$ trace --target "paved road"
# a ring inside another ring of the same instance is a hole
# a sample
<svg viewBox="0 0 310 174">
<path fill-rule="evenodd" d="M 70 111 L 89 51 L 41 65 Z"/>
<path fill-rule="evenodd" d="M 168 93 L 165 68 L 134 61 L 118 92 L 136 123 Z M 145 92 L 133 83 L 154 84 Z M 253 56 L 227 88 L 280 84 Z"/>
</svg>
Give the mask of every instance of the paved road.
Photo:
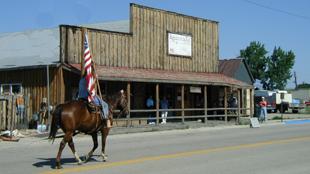
<svg viewBox="0 0 310 174">
<path fill-rule="evenodd" d="M 54 144 L 50 144 L 45 140 L 34 138 L 26 138 L 17 143 L 7 142 L 0 142 L 0 163 L 1 173 L 55 173 L 59 172 L 66 173 L 102 173 L 109 174 L 130 173 L 141 174 L 145 173 L 150 174 L 179 174 L 198 173 L 223 174 L 227 173 L 232 174 L 264 174 L 308 174 L 310 170 L 310 124 L 293 124 L 285 125 L 277 123 L 275 124 L 266 124 L 259 128 L 250 128 L 247 126 L 238 126 L 194 129 L 128 134 L 116 135 L 110 135 L 107 150 L 109 157 L 108 162 L 101 162 L 100 156 L 94 156 L 89 163 L 79 166 L 75 164 L 73 156 L 67 146 L 64 151 L 63 155 L 64 169 L 60 170 L 51 169 L 51 165 L 53 164 L 60 140 L 56 140 Z M 76 138 L 76 148 L 81 155 L 89 151 L 91 147 L 91 138 L 87 136 L 81 136 Z M 100 154 L 98 149 L 95 154 Z"/>
</svg>

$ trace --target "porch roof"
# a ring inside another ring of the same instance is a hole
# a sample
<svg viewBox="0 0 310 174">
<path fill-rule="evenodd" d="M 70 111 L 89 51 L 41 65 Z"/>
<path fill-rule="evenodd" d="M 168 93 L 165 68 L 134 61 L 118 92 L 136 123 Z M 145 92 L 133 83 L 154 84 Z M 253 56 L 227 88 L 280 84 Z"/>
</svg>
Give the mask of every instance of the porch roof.
<svg viewBox="0 0 310 174">
<path fill-rule="evenodd" d="M 100 80 L 123 81 L 142 82 L 165 83 L 191 84 L 196 85 L 207 85 L 228 86 L 232 86 L 242 88 L 253 88 L 253 86 L 220 73 L 214 73 L 192 72 L 187 72 L 175 71 L 152 69 L 131 68 L 123 67 L 116 67 L 100 66 L 96 65 L 96 71 L 98 76 Z M 80 71 L 80 64 L 66 64 L 70 67 Z"/>
</svg>

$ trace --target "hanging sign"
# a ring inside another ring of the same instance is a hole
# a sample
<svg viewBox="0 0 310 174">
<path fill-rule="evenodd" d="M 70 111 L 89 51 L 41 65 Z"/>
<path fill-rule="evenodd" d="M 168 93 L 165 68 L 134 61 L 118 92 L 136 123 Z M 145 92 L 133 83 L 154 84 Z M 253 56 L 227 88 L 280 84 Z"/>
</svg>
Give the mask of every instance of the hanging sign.
<svg viewBox="0 0 310 174">
<path fill-rule="evenodd" d="M 168 33 L 168 54 L 173 55 L 185 56 L 190 57 L 192 56 L 192 37 L 189 35 L 182 34 Z"/>
</svg>

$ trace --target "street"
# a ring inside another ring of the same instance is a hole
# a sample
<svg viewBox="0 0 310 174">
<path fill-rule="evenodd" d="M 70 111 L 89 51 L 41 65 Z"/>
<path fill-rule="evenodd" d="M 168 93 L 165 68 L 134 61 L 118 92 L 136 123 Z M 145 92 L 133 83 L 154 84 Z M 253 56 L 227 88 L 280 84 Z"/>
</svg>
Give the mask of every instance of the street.
<svg viewBox="0 0 310 174">
<path fill-rule="evenodd" d="M 70 150 L 67 145 L 62 156 L 63 169 L 59 170 L 53 169 L 54 163 L 60 140 L 59 138 L 52 144 L 41 138 L 27 138 L 21 139 L 19 143 L 7 142 L 0 142 L 0 159 L 1 173 L 107 173 L 111 174 L 128 173 L 134 173 L 138 174 L 149 173 L 165 173 L 174 174 L 187 173 L 236 174 L 245 173 L 249 174 L 270 173 L 274 174 L 309 173 L 310 169 L 309 163 L 310 159 L 310 124 L 292 124 L 288 125 L 278 123 L 274 124 L 263 124 L 261 128 L 250 128 L 247 126 L 236 126 L 192 129 L 142 133 L 112 135 L 108 137 L 107 154 L 109 158 L 107 162 L 103 162 L 100 156 L 100 149 L 97 149 L 91 161 L 78 167 Z M 90 136 L 75 136 L 75 146 L 80 156 L 84 156 L 89 151 L 92 146 L 92 141 Z"/>
</svg>

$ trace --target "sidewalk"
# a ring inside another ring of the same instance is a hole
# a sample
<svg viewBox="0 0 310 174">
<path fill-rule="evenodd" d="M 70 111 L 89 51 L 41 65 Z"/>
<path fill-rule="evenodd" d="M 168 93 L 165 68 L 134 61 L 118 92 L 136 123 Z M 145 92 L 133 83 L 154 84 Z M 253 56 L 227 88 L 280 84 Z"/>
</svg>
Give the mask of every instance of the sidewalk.
<svg viewBox="0 0 310 174">
<path fill-rule="evenodd" d="M 241 124 L 237 125 L 235 121 L 230 121 L 225 124 L 225 121 L 213 120 L 209 120 L 205 123 L 196 121 L 191 121 L 183 123 L 177 122 L 168 122 L 167 124 L 151 125 L 136 125 L 128 127 L 118 127 L 116 126 L 111 129 L 110 135 L 121 134 L 137 133 L 144 132 L 165 131 L 170 130 L 193 129 L 198 128 L 213 128 L 215 127 L 220 128 L 245 127 L 249 127 L 250 122 L 249 122 L 248 118 L 241 118 L 240 121 Z M 280 124 L 284 124 L 284 121 L 289 120 L 293 120 L 310 119 L 310 115 L 308 114 L 298 115 L 300 114 L 283 114 L 283 122 L 281 122 L 281 114 L 270 114 L 268 118 L 270 119 L 266 122 L 262 123 L 261 126 L 270 125 Z M 18 130 L 18 131 L 22 138 L 27 137 L 38 137 L 42 138 L 44 137 L 48 137 L 48 132 L 39 133 L 37 130 L 31 129 L 26 129 L 24 130 Z M 61 129 L 58 130 L 58 135 L 62 135 Z"/>
</svg>

